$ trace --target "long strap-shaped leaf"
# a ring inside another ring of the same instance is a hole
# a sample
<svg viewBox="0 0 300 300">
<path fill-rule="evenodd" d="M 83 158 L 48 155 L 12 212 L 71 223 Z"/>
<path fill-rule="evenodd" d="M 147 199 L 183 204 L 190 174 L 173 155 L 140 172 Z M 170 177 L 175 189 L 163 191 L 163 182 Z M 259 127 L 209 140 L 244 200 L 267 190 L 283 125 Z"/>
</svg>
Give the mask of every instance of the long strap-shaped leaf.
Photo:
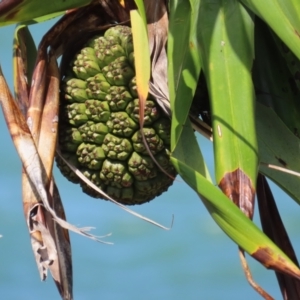
<svg viewBox="0 0 300 300">
<path fill-rule="evenodd" d="M 66 220 L 62 203 L 59 194 L 52 177 L 52 170 L 53 160 L 56 144 L 58 106 L 59 74 L 55 57 L 51 56 L 48 69 L 45 68 L 41 69 L 41 76 L 45 81 L 44 86 L 48 85 L 46 96 L 42 93 L 36 96 L 36 101 L 42 102 L 37 109 L 36 104 L 33 109 L 29 105 L 28 93 L 29 93 L 32 70 L 30 70 L 30 61 L 32 57 L 36 57 L 36 53 L 32 38 L 27 27 L 22 25 L 17 27 L 15 32 L 14 47 L 15 94 L 24 116 L 31 118 L 31 133 L 34 132 L 34 140 L 37 146 L 48 180 L 45 187 L 49 191 L 51 203 L 49 203 L 53 209 L 61 219 Z M 46 280 L 48 268 L 49 269 L 60 293 L 63 299 L 72 299 L 72 272 L 71 251 L 69 235 L 68 231 L 55 222 L 52 216 L 45 209 L 44 205 L 36 195 L 27 173 L 22 171 L 23 202 L 24 212 L 29 231 L 33 251 L 40 274 L 42 280 Z M 33 110 L 38 117 L 36 118 L 31 114 L 27 115 L 28 109 Z M 24 82 L 25 75 L 29 80 Z M 44 108 L 40 106 L 44 103 Z"/>
<path fill-rule="evenodd" d="M 130 16 L 131 20 L 133 41 L 135 56 L 135 61 L 136 81 L 139 100 L 139 113 L 140 115 L 139 120 L 140 128 L 143 128 L 144 122 L 144 115 L 145 105 L 147 98 L 149 90 L 150 70 L 150 55 L 148 42 L 147 27 L 147 22 L 144 8 L 143 1 L 139 1 L 135 0 L 139 10 L 135 9 L 130 11 Z"/>
<path fill-rule="evenodd" d="M 296 0 L 238 0 L 242 3 L 266 22 L 289 48 L 291 49 L 296 56 L 300 59 L 300 2 Z"/>
<path fill-rule="evenodd" d="M 283 57 L 278 44 L 275 43 L 271 31 L 265 23 L 261 19 L 257 18 L 255 20 L 255 60 L 253 68 L 253 80 L 258 100 L 267 106 L 272 107 L 277 114 L 295 136 L 300 134 L 300 104 L 299 99 L 300 89 L 297 87 L 295 78 L 288 67 L 286 61 Z M 300 72 L 300 67 L 297 71 Z"/>
<path fill-rule="evenodd" d="M 299 187 L 300 181 L 299 177 L 272 169 L 267 166 L 269 164 L 287 169 L 296 172 L 300 173 L 299 148 L 299 140 L 286 126 L 271 108 L 265 106 L 258 102 L 256 106 L 257 106 L 256 114 L 257 118 L 257 128 L 260 158 L 262 163 L 260 166 L 260 172 L 270 178 L 298 203 L 300 203 L 300 191 Z"/>
<path fill-rule="evenodd" d="M 23 24 L 16 26 L 13 47 L 13 73 L 15 74 L 14 79 L 15 97 L 18 104 L 24 116 L 28 110 L 29 102 L 29 92 L 35 61 L 37 51 L 35 44 L 27 26 Z"/>
<path fill-rule="evenodd" d="M 182 126 L 189 114 L 191 104 L 193 99 L 201 69 L 201 64 L 199 54 L 199 44 L 197 40 L 197 29 L 199 21 L 198 16 L 200 1 L 181 1 L 177 0 L 170 3 L 170 20 L 168 40 L 168 75 L 170 98 L 172 109 L 172 123 L 171 146 L 171 150 L 174 150 L 183 130 Z"/>
<path fill-rule="evenodd" d="M 256 17 L 255 24 L 255 36 L 256 44 L 255 49 L 256 57 L 253 69 L 253 79 L 256 91 L 258 101 L 265 105 L 257 104 L 256 107 L 257 111 L 256 115 L 260 157 L 264 164 L 270 164 L 285 168 L 296 172 L 300 172 L 299 155 L 299 142 L 300 122 L 300 114 L 299 91 L 291 72 L 279 48 L 281 45 L 275 43 L 271 31 L 263 21 Z M 269 169 L 265 165 L 261 165 L 261 171 L 274 181 L 299 203 L 300 202 L 299 181 L 299 177 Z"/>
<path fill-rule="evenodd" d="M 254 224 L 251 220 L 250 220 L 207 178 L 207 173 L 203 159 L 198 147 L 193 131 L 189 123 L 185 123 L 183 127 L 183 133 L 180 138 L 175 150 L 172 155 L 172 160 L 178 172 L 187 183 L 200 195 L 203 202 L 213 218 L 223 231 L 236 243 L 252 256 L 260 262 L 266 267 L 288 274 L 300 279 L 300 271 L 296 265 L 263 233 Z"/>
<path fill-rule="evenodd" d="M 61 15 L 65 10 L 87 5 L 93 1 L 91 0 L 79 0 L 65 1 L 57 0 L 47 1 L 46 5 L 41 5 L 41 0 L 7 0 L 5 1 L 0 1 L 0 26 L 10 25 L 9 24 L 25 22 L 34 20 L 36 22 L 40 22 Z"/>
<path fill-rule="evenodd" d="M 197 47 L 197 39 L 194 34 L 195 44 L 190 43 L 190 33 L 196 33 L 198 13 L 191 24 L 184 16 L 192 11 L 200 1 L 193 1 L 191 4 L 186 1 L 174 1 L 171 7 L 171 12 L 175 13 L 174 20 L 170 19 L 170 37 L 168 47 L 170 94 L 173 114 L 172 121 L 172 160 L 177 170 L 182 177 L 200 196 L 213 218 L 226 234 L 251 255 L 267 267 L 282 271 L 294 276 L 299 277 L 300 271 L 253 223 L 215 186 L 211 182 L 207 169 L 190 124 L 187 120 L 190 104 L 199 74 L 195 71 L 200 71 L 200 65 L 198 60 L 198 69 L 193 69 L 193 58 L 197 59 L 193 52 L 194 46 Z M 186 90 L 186 96 L 181 98 L 175 93 L 180 93 L 179 87 Z M 175 43 L 174 38 L 179 37 L 180 43 Z"/>
<path fill-rule="evenodd" d="M 253 49 L 253 31 L 254 27 L 252 19 L 245 8 L 235 0 L 225 1 L 219 0 L 209 5 L 210 1 L 204 0 L 201 2 L 200 15 L 201 25 L 199 29 L 201 33 L 201 51 L 204 71 L 209 90 L 212 110 L 212 118 L 216 179 L 217 183 L 226 195 L 236 203 L 247 216 L 252 218 L 258 160 L 258 155 L 254 117 L 254 92 L 251 75 L 251 71 L 254 54 Z"/>
<path fill-rule="evenodd" d="M 262 225 L 264 231 L 270 238 L 273 241 L 288 255 L 295 264 L 299 267 L 299 263 L 298 262 L 293 248 L 288 235 L 286 231 L 278 210 L 270 188 L 266 179 L 263 175 L 259 174 L 258 178 L 257 187 L 257 195 L 260 217 Z M 285 299 L 300 299 L 300 281 L 296 279 L 281 273 L 276 272 L 277 279 L 279 283 L 282 294 Z"/>
</svg>

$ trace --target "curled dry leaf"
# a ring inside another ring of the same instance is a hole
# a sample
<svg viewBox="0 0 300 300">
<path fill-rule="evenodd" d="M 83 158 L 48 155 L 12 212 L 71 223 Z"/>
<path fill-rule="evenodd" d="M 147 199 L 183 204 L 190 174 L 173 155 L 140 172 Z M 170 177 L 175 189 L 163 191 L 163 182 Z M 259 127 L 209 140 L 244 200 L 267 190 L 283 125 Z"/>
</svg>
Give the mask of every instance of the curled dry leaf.
<svg viewBox="0 0 300 300">
<path fill-rule="evenodd" d="M 42 281 L 46 278 L 48 268 L 63 299 L 72 299 L 72 272 L 70 240 L 68 230 L 72 231 L 100 242 L 100 238 L 86 232 L 91 228 L 79 228 L 67 222 L 60 197 L 52 175 L 52 170 L 57 134 L 59 97 L 58 96 L 60 77 L 56 60 L 66 49 L 79 36 L 84 36 L 82 27 L 89 36 L 115 22 L 126 22 L 130 18 L 118 1 L 111 1 L 104 0 L 93 2 L 90 6 L 68 12 L 66 16 L 44 36 L 37 53 L 36 63 L 31 81 L 28 69 L 28 57 L 29 53 L 26 42 L 30 36 L 25 26 L 22 30 L 17 30 L 18 38 L 14 48 L 15 78 L 15 90 L 18 106 L 10 93 L 2 73 L 0 71 L 0 99 L 6 121 L 23 165 L 23 198 L 24 212 L 30 235 L 33 250 Z M 165 1 L 154 3 L 147 1 L 147 15 L 149 19 L 148 31 L 149 31 L 152 65 L 152 74 L 150 89 L 164 110 L 170 117 L 170 113 L 166 75 L 167 65 L 165 49 L 168 23 L 166 5 Z M 140 218 L 165 229 L 169 229 L 130 210 L 118 203 L 122 208 Z M 80 29 L 73 24 L 81 24 Z"/>
<path fill-rule="evenodd" d="M 166 1 L 162 0 L 156 1 L 144 0 L 148 25 L 148 35 L 151 59 L 151 78 L 149 85 L 150 93 L 155 97 L 157 101 L 160 106 L 169 117 L 171 117 L 170 103 L 169 98 L 169 92 L 167 78 L 167 58 L 166 47 L 168 32 L 168 15 Z"/>
</svg>

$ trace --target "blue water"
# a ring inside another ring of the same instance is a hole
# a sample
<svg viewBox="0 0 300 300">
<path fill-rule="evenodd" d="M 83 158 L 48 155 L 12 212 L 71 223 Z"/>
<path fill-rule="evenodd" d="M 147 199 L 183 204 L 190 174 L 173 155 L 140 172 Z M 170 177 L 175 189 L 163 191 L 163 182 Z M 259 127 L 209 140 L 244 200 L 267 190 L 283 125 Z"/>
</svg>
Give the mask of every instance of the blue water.
<svg viewBox="0 0 300 300">
<path fill-rule="evenodd" d="M 55 169 L 55 175 L 64 204 L 68 220 L 75 225 L 96 227 L 93 233 L 97 235 L 113 234 L 107 240 L 115 243 L 111 246 L 97 243 L 71 233 L 74 273 L 74 299 L 143 299 L 147 300 L 162 299 L 186 300 L 201 299 L 261 299 L 247 284 L 240 265 L 237 248 L 231 241 L 214 223 L 196 194 L 180 179 L 162 196 L 150 203 L 133 209 L 168 227 L 174 214 L 175 218 L 173 228 L 169 231 L 165 231 L 136 218 L 110 203 L 90 198 L 82 193 L 79 187 L 71 184 Z M 1 112 L 0 119 L 1 138 L 0 157 L 0 232 L 3 236 L 0 240 L 0 298 L 8 300 L 29 299 L 60 299 L 50 276 L 46 282 L 40 282 L 32 252 L 26 225 L 23 216 L 21 194 L 21 165 L 7 130 Z M 296 249 L 300 250 L 299 215 L 299 206 L 277 189 L 275 193 L 279 201 L 279 207 Z M 13 26 L 0 29 L 0 62 L 11 87 L 12 85 L 12 69 L 11 48 L 13 33 Z M 248 258 L 255 280 L 277 299 L 281 298 L 274 274 L 259 265 L 254 259 Z M 212 171 L 211 144 L 199 137 L 199 143 Z M 53 21 L 39 25 L 31 26 L 37 41 Z"/>
</svg>

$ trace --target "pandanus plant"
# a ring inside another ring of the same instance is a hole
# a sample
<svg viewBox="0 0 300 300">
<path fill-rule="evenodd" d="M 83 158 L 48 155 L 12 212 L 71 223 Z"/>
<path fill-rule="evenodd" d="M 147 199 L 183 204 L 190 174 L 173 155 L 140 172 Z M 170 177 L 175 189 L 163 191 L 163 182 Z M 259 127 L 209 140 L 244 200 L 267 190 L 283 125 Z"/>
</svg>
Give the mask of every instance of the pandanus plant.
<svg viewBox="0 0 300 300">
<path fill-rule="evenodd" d="M 298 203 L 300 202 L 299 177 L 299 132 L 300 3 L 296 0 L 203 0 L 139 1 L 97 0 L 52 1 L 45 7 L 40 5 L 40 1 L 21 1 L 7 0 L 0 3 L 0 25 L 20 23 L 16 29 L 14 44 L 14 64 L 15 102 L 2 74 L 0 78 L 0 100 L 7 125 L 23 165 L 22 179 L 24 211 L 37 264 L 43 279 L 49 269 L 63 299 L 72 299 L 72 267 L 68 229 L 95 239 L 83 228 L 77 228 L 66 222 L 63 206 L 52 173 L 55 154 L 62 171 L 69 179 L 82 185 L 84 191 L 94 196 L 128 204 L 145 202 L 160 194 L 172 183 L 177 172 L 198 195 L 217 224 L 238 245 L 241 261 L 248 281 L 265 299 L 273 298 L 253 280 L 245 258 L 245 251 L 266 267 L 275 271 L 284 299 L 300 299 L 300 272 L 295 254 L 282 221 L 266 177 L 273 181 Z M 27 24 L 44 20 L 63 13 L 63 17 L 45 34 L 36 53 Z M 215 181 L 212 180 L 195 137 L 196 130 L 212 141 L 215 161 Z M 262 227 L 262 231 L 252 221 L 256 195 Z M 62 56 L 61 64 L 59 69 L 56 60 Z"/>
</svg>

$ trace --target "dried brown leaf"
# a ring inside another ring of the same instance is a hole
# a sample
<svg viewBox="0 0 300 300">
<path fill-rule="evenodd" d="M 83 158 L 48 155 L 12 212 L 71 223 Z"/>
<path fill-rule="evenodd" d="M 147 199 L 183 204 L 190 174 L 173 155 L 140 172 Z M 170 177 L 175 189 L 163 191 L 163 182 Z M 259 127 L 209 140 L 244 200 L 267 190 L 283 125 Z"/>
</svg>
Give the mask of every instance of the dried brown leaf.
<svg viewBox="0 0 300 300">
<path fill-rule="evenodd" d="M 171 116 L 170 106 L 168 85 L 167 78 L 167 59 L 166 46 L 168 34 L 168 19 L 167 4 L 165 0 L 154 1 L 148 0 L 144 0 L 148 25 L 148 32 L 149 44 L 151 56 L 152 70 L 151 75 L 151 79 L 149 84 L 150 92 L 156 99 L 158 103 L 163 110 L 167 116 Z"/>
<path fill-rule="evenodd" d="M 286 255 L 299 267 L 298 261 L 292 245 L 289 238 L 282 221 L 270 188 L 266 179 L 263 175 L 259 174 L 257 182 L 257 194 L 258 204 L 261 222 L 263 230 L 270 239 L 285 252 Z M 300 281 L 290 276 L 288 276 L 280 272 L 276 272 L 276 276 L 284 299 L 288 300 L 300 298 Z"/>
<path fill-rule="evenodd" d="M 254 210 L 255 190 L 248 176 L 242 171 L 242 170 L 238 169 L 234 171 L 226 173 L 223 177 L 219 184 L 219 186 L 224 193 L 235 203 L 248 218 L 252 219 Z"/>
</svg>

